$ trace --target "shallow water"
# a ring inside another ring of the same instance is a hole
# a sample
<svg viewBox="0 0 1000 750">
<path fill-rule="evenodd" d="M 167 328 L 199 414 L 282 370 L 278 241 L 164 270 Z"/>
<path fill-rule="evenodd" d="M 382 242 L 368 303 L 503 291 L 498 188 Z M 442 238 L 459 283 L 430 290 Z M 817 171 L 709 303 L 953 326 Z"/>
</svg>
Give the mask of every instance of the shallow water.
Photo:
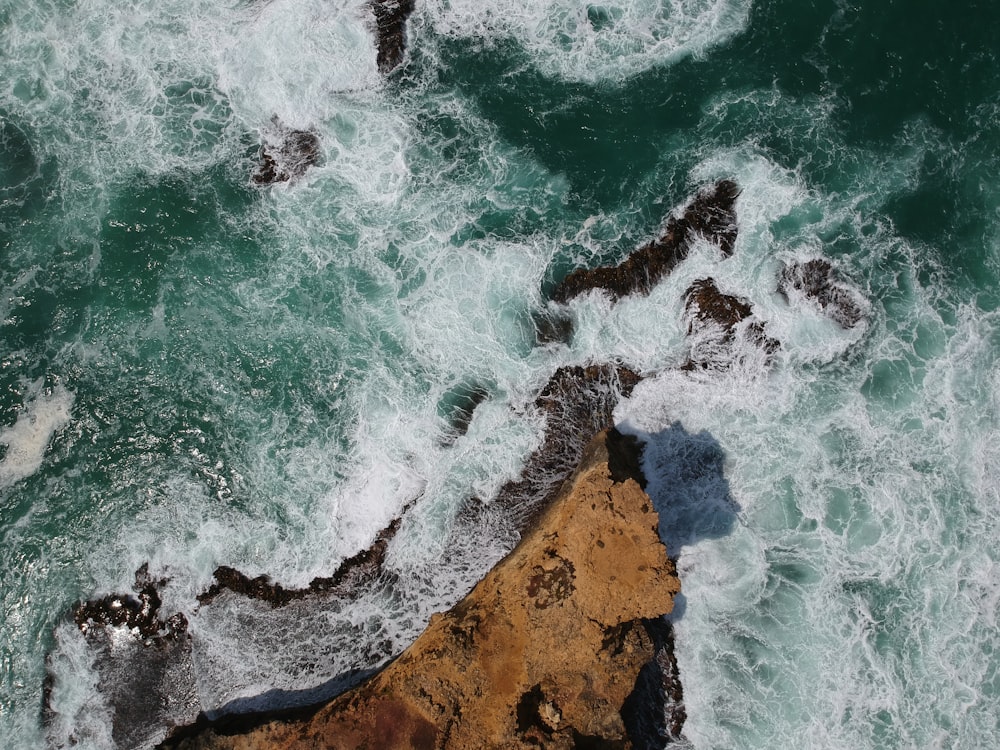
<svg viewBox="0 0 1000 750">
<path fill-rule="evenodd" d="M 993 39 L 999 12 L 987 3 L 638 1 L 607 3 L 418 1 L 405 65 L 383 81 L 363 3 L 353 1 L 75 2 L 0 3 L 0 573 L 0 738 L 4 747 L 110 747 L 111 727 L 89 654 L 65 616 L 76 599 L 129 588 L 141 563 L 167 578 L 165 608 L 190 615 L 199 703 L 208 711 L 271 691 L 305 689 L 403 649 L 434 611 L 457 599 L 514 541 L 502 524 L 456 553 L 446 547 L 465 499 L 492 497 L 540 441 L 543 420 L 530 404 L 559 365 L 616 359 L 648 377 L 615 413 L 622 428 L 647 438 L 646 467 L 667 545 L 678 557 L 685 593 L 674 619 L 692 748 L 985 747 L 1000 730 L 997 555 L 1000 219 L 1000 73 Z M 536 346 L 534 324 L 554 283 L 575 266 L 614 262 L 656 234 L 667 214 L 702 185 L 723 176 L 739 182 L 738 239 L 731 259 L 704 243 L 647 297 L 611 303 L 594 294 L 570 302 L 575 334 L 567 345 Z M 367 592 L 353 607 L 330 606 L 286 637 L 261 609 L 241 631 L 219 609 L 195 607 L 220 563 L 301 586 L 356 552 L 405 507 L 411 506 L 387 562 L 400 586 Z M 683 291 L 706 275 L 749 301 L 782 346 L 771 366 L 752 350 L 730 372 L 687 372 Z M 866 322 L 845 332 L 808 301 L 776 292 L 783 263 L 827 256 L 865 300 Z M 323 161 L 294 183 L 259 189 L 248 178 L 274 117 L 319 134 Z M 488 393 L 462 436 L 448 423 L 456 393 L 475 387 Z M 48 654 L 55 679 L 50 722 L 42 724 L 42 689 Z"/>
</svg>

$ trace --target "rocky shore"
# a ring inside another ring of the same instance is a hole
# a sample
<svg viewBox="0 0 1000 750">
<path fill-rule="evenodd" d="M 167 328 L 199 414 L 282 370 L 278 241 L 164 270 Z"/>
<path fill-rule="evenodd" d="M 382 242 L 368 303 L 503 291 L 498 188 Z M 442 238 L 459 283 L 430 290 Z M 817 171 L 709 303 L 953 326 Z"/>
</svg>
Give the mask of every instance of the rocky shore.
<svg viewBox="0 0 1000 750">
<path fill-rule="evenodd" d="M 657 622 L 670 611 L 680 584 L 657 532 L 657 516 L 640 483 L 637 441 L 613 431 L 602 432 L 587 446 L 579 468 L 525 534 L 518 546 L 450 611 L 434 616 L 424 633 L 389 666 L 362 685 L 334 699 L 310 716 L 265 720 L 253 729 L 208 725 L 178 736 L 163 746 L 187 750 L 254 748 L 516 748 L 633 747 L 645 725 L 663 723 L 663 695 L 645 697 L 642 690 L 662 689 L 663 680 L 639 680 L 642 669 L 655 662 L 663 625 Z M 660 716 L 639 718 L 644 709 L 660 706 Z"/>
<path fill-rule="evenodd" d="M 160 580 L 139 569 L 133 594 L 112 595 L 79 604 L 73 618 L 95 652 L 103 691 L 113 709 L 113 733 L 117 747 L 146 749 L 165 739 L 164 747 L 190 748 L 395 747 L 461 748 L 520 747 L 658 747 L 681 736 L 685 710 L 667 614 L 680 584 L 657 532 L 657 516 L 643 489 L 638 443 L 614 430 L 613 412 L 620 398 L 629 396 L 643 376 L 616 362 L 558 368 L 530 404 L 547 419 L 543 442 L 526 461 L 522 473 L 491 498 L 470 497 L 458 512 L 441 563 L 460 570 L 470 540 L 482 540 L 499 526 L 513 537 L 499 555 L 521 541 L 462 601 L 432 619 L 426 630 L 402 655 L 382 644 L 324 694 L 275 705 L 266 695 L 249 705 L 225 705 L 207 717 L 198 701 L 191 633 L 185 615 L 161 613 Z M 573 271 L 554 291 L 546 315 L 558 322 L 569 313 L 565 302 L 587 292 L 604 293 L 614 301 L 631 294 L 645 294 L 683 260 L 696 240 L 717 245 L 723 263 L 736 248 L 738 185 L 727 179 L 702 187 L 682 209 L 669 216 L 661 237 L 634 250 L 617 266 Z M 369 545 L 302 589 L 283 586 L 264 574 L 253 577 L 224 564 L 214 571 L 214 582 L 198 596 L 197 612 L 233 605 L 247 616 L 257 608 L 282 612 L 281 629 L 310 610 L 349 605 L 374 587 L 400 585 L 385 560 L 410 508 L 406 508 Z M 746 359 L 767 367 L 781 347 L 747 299 L 725 292 L 711 277 L 694 280 L 685 293 L 683 317 L 690 343 L 681 370 L 723 371 Z M 787 262 L 776 280 L 777 290 L 790 306 L 811 305 L 846 329 L 864 321 L 865 302 L 826 258 Z M 466 430 L 490 390 L 471 384 L 452 415 L 454 437 Z M 570 324 L 551 327 L 549 342 L 572 337 Z M 454 603 L 471 580 L 464 584 L 441 608 Z M 134 635 L 123 640 L 114 634 L 127 629 Z"/>
</svg>

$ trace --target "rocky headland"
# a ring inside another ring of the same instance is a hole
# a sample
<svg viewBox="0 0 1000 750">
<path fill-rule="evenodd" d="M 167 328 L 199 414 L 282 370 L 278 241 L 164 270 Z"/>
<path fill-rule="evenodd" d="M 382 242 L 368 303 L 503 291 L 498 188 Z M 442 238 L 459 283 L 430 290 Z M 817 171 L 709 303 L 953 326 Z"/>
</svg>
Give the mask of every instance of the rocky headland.
<svg viewBox="0 0 1000 750">
<path fill-rule="evenodd" d="M 100 657 L 94 662 L 113 712 L 114 741 L 121 748 L 149 748 L 166 738 L 164 747 L 203 748 L 379 747 L 478 748 L 658 747 L 681 736 L 685 713 L 670 624 L 664 618 L 680 585 L 656 531 L 658 523 L 639 468 L 639 444 L 614 430 L 613 410 L 643 377 L 617 362 L 557 368 L 530 405 L 547 420 L 543 439 L 518 476 L 491 498 L 470 497 L 457 513 L 440 565 L 464 570 L 468 546 L 503 527 L 517 545 L 461 602 L 434 616 L 422 635 L 398 657 L 391 649 L 377 648 L 329 693 L 274 708 L 269 699 L 199 713 L 191 633 L 185 615 L 161 613 L 160 586 L 144 566 L 136 575 L 135 594 L 112 595 L 79 604 L 74 621 Z M 538 338 L 555 342 L 572 336 L 567 300 L 596 288 L 616 300 L 631 294 L 646 294 L 684 259 L 695 240 L 717 245 L 724 263 L 735 248 L 737 185 L 728 179 L 704 187 L 667 221 L 663 236 L 638 248 L 617 266 L 573 271 L 554 291 L 546 314 L 553 325 Z M 386 556 L 409 512 L 408 506 L 365 548 L 304 588 L 287 588 L 264 574 L 252 577 L 230 566 L 219 566 L 192 616 L 219 606 L 261 607 L 295 619 L 311 608 L 348 605 L 374 586 L 400 587 Z M 681 370 L 724 370 L 749 357 L 766 366 L 780 347 L 747 299 L 721 290 L 713 277 L 694 280 L 685 292 L 683 318 L 690 343 Z M 812 305 L 847 329 L 863 321 L 864 301 L 825 258 L 786 264 L 776 283 L 789 305 Z M 491 397 L 488 387 L 471 383 L 452 396 L 450 442 L 465 434 L 479 404 Z M 446 608 L 476 579 L 465 576 L 460 590 L 441 605 Z M 114 633 L 133 632 L 123 648 Z"/>
<path fill-rule="evenodd" d="M 586 448 L 580 466 L 516 546 L 462 601 L 445 613 L 434 616 L 424 633 L 390 665 L 361 686 L 341 695 L 308 717 L 276 718 L 234 733 L 223 724 L 205 726 L 164 746 L 188 750 L 252 748 L 519 748 L 632 747 L 644 724 L 637 714 L 658 704 L 663 725 L 663 695 L 650 700 L 640 693 L 656 680 L 639 680 L 641 670 L 654 662 L 662 642 L 662 615 L 669 613 L 680 584 L 657 532 L 657 514 L 640 484 L 637 441 L 612 431 L 599 434 Z"/>
</svg>

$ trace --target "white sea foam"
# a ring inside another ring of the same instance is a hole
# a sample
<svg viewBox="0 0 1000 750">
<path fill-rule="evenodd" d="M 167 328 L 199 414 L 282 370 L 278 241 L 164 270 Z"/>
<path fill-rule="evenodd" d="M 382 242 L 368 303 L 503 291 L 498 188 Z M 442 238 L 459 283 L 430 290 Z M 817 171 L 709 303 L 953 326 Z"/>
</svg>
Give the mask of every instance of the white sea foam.
<svg viewBox="0 0 1000 750">
<path fill-rule="evenodd" d="M 54 434 L 69 422 L 74 400 L 74 394 L 60 384 L 44 392 L 38 383 L 33 389 L 34 395 L 27 401 L 23 410 L 18 415 L 14 424 L 0 429 L 0 443 L 7 448 L 0 463 L 0 490 L 35 474 L 41 468 L 46 451 Z"/>
<path fill-rule="evenodd" d="M 53 718 L 47 729 L 49 743 L 55 748 L 76 747 L 86 750 L 103 750 L 114 747 L 111 731 L 113 709 L 108 705 L 100 688 L 98 675 L 94 668 L 97 655 L 74 624 L 65 623 L 55 631 L 60 647 L 50 655 L 49 670 L 60 677 L 53 685 L 49 703 L 53 711 Z"/>
<path fill-rule="evenodd" d="M 504 2 L 485 3 L 472 0 L 429 0 L 423 13 L 438 33 L 478 39 L 482 44 L 510 39 L 523 46 L 534 62 L 546 72 L 571 79 L 595 81 L 620 78 L 689 56 L 703 54 L 706 50 L 727 40 L 744 28 L 751 3 L 740 0 L 621 0 L 584 4 L 562 0 L 549 0 L 528 4 Z"/>
<path fill-rule="evenodd" d="M 995 589 L 981 574 L 995 567 L 986 543 L 997 531 L 978 509 L 996 506 L 997 496 L 986 456 L 997 424 L 995 357 L 988 342 L 997 329 L 997 317 L 941 298 L 941 288 L 918 281 L 916 267 L 932 262 L 883 229 L 857 235 L 865 250 L 850 262 L 863 263 L 872 305 L 866 328 L 848 335 L 814 313 L 774 297 L 772 251 L 782 258 L 822 253 L 825 226 L 856 227 L 856 206 L 806 190 L 799 178 L 756 159 L 734 163 L 731 152 L 694 170 L 708 178 L 734 173 L 744 190 L 737 207 L 742 235 L 733 260 L 694 256 L 697 276 L 709 274 L 751 301 L 785 349 L 769 373 L 663 373 L 641 384 L 616 414 L 626 428 L 647 438 L 645 464 L 665 540 L 678 558 L 685 596 L 676 618 L 678 655 L 688 711 L 685 732 L 694 747 L 956 746 L 982 736 L 997 718 L 990 696 L 992 676 L 966 644 L 975 641 L 994 649 Z M 823 217 L 821 221 L 805 221 L 791 237 L 772 234 L 771 227 L 788 215 Z M 884 318 L 885 305 L 893 305 L 892 323 Z"/>
<path fill-rule="evenodd" d="M 277 115 L 285 125 L 318 131 L 324 160 L 297 183 L 262 190 L 246 218 L 268 238 L 265 269 L 230 288 L 237 323 L 227 328 L 197 280 L 170 274 L 135 337 L 187 358 L 183 375 L 205 392 L 219 432 L 210 438 L 193 425 L 148 450 L 112 478 L 111 494 L 134 500 L 115 537 L 72 560 L 104 591 L 128 589 L 139 564 L 168 577 L 163 610 L 189 614 L 202 707 L 211 711 L 270 690 L 295 690 L 383 660 L 409 643 L 433 611 L 448 606 L 514 542 L 515 533 L 485 509 L 481 536 L 449 537 L 468 497 L 491 498 L 538 442 L 542 424 L 529 403 L 557 365 L 617 358 L 651 376 L 616 413 L 623 426 L 647 438 L 646 466 L 665 537 L 685 581 L 675 620 L 691 742 L 695 747 L 972 746 L 995 730 L 996 559 L 998 367 L 991 349 L 999 322 L 925 281 L 932 262 L 874 215 L 888 197 L 913 184 L 936 133 L 920 120 L 907 126 L 894 153 L 882 158 L 843 147 L 829 119 L 830 99 L 792 101 L 777 90 L 729 93 L 708 104 L 691 186 L 730 176 L 740 182 L 739 239 L 732 259 L 703 242 L 651 295 L 610 304 L 598 294 L 572 301 L 575 331 L 571 344 L 532 349 L 531 322 L 545 268 L 572 243 L 596 254 L 628 233 L 628 217 L 598 213 L 579 227 L 564 227 L 562 212 L 572 186 L 515 148 L 458 96 L 403 91 L 389 102 L 374 70 L 374 49 L 361 3 L 278 0 L 271 3 L 142 3 L 123 9 L 90 2 L 54 10 L 22 9 L 3 41 L 25 68 L 2 85 L 6 95 L 39 131 L 39 150 L 55 152 L 79 222 L 104 215 L 91 187 L 133 175 L 238 162 L 251 135 Z M 410 31 L 520 44 L 545 73 L 575 80 L 608 81 L 704 52 L 741 31 L 750 8 L 747 2 L 492 5 L 420 2 Z M 301 586 L 357 551 L 411 502 L 385 564 L 396 581 L 391 592 L 374 584 L 353 603 L 280 610 L 225 598 L 200 609 L 195 603 L 220 563 Z M 711 276 L 725 292 L 746 298 L 783 346 L 769 366 L 749 341 L 728 372 L 675 370 L 688 354 L 682 296 L 692 281 Z M 57 635 L 54 736 L 110 747 L 109 722 L 81 636 L 68 624 Z M 782 263 L 825 255 L 842 235 L 857 246 L 833 260 L 872 305 L 867 323 L 846 332 L 802 300 L 775 293 Z M 783 166 L 755 141 L 719 149 L 711 135 L 750 111 L 767 112 L 783 137 L 806 142 L 821 130 L 832 145 L 813 159 L 856 164 L 858 182 L 826 194 L 810 184 L 809 165 Z M 37 472 L 52 436 L 70 419 L 73 396 L 61 389 L 36 397 L 3 436 L 12 435 L 0 478 Z M 441 414 L 451 389 L 471 385 L 487 393 L 461 437 Z M 115 359 L 118 340 L 77 342 L 67 354 L 83 370 Z M 299 390 L 280 363 L 301 355 L 307 383 Z M 156 372 L 135 390 L 154 391 Z M 91 435 L 109 427 L 90 416 Z"/>
</svg>

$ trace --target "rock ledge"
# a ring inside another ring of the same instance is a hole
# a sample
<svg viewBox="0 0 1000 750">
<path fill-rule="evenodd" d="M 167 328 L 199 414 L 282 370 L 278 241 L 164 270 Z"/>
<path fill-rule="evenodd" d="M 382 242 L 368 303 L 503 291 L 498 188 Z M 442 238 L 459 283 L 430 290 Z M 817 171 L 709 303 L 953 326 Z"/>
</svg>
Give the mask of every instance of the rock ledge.
<svg viewBox="0 0 1000 750">
<path fill-rule="evenodd" d="M 462 601 L 446 613 L 435 615 L 422 635 L 385 670 L 305 717 L 264 720 L 251 730 L 228 735 L 225 726 L 209 727 L 168 743 L 172 747 L 192 749 L 219 748 L 514 748 L 633 747 L 622 711 L 628 716 L 641 669 L 655 659 L 659 618 L 670 611 L 680 583 L 657 532 L 657 515 L 639 483 L 637 442 L 613 430 L 600 433 L 587 447 L 579 468 L 518 544 Z"/>
</svg>

